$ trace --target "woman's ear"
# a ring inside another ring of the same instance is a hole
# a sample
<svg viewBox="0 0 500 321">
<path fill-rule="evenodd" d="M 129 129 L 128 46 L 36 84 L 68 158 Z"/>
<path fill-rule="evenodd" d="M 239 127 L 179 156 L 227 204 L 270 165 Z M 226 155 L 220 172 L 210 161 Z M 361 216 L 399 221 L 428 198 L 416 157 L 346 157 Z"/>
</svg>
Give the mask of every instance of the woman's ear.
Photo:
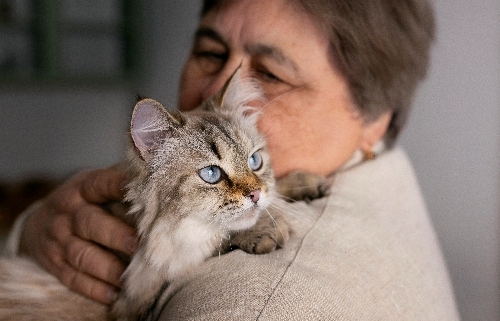
<svg viewBox="0 0 500 321">
<path fill-rule="evenodd" d="M 373 146 L 382 139 L 386 132 L 392 118 L 392 111 L 388 111 L 380 116 L 376 119 L 365 124 L 360 143 L 359 147 L 362 152 L 367 153 L 372 152 Z"/>
</svg>

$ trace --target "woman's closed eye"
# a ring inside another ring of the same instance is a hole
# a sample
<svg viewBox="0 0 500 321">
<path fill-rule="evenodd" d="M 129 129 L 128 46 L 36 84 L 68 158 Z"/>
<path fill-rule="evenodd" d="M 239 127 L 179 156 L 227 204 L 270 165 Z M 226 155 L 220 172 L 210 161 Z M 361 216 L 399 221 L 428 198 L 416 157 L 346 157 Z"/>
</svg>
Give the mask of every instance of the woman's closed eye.
<svg viewBox="0 0 500 321">
<path fill-rule="evenodd" d="M 203 70 L 208 73 L 214 73 L 222 69 L 228 58 L 229 54 L 225 46 L 217 41 L 207 37 L 199 37 L 195 42 L 192 52 L 192 56 L 195 57 L 198 62 Z"/>
<path fill-rule="evenodd" d="M 227 59 L 227 54 L 211 51 L 196 51 L 192 53 L 197 59 L 199 65 L 205 73 L 210 74 L 216 73 L 222 69 Z"/>
<path fill-rule="evenodd" d="M 201 58 L 212 60 L 212 61 L 221 63 L 227 60 L 228 56 L 226 52 L 221 52 L 206 50 L 197 50 L 199 51 L 194 51 L 193 54 L 198 57 Z"/>
<path fill-rule="evenodd" d="M 280 71 L 278 68 L 273 68 L 276 70 L 270 70 L 272 69 L 261 65 L 262 66 L 254 66 L 252 76 L 256 78 L 262 88 L 264 94 L 267 99 L 271 100 L 295 88 L 291 83 L 285 80 L 289 78 L 285 73 Z"/>
<path fill-rule="evenodd" d="M 266 69 L 260 68 L 256 70 L 257 76 L 261 81 L 268 82 L 275 82 L 275 83 L 279 82 L 283 82 L 280 78 L 271 72 Z"/>
</svg>

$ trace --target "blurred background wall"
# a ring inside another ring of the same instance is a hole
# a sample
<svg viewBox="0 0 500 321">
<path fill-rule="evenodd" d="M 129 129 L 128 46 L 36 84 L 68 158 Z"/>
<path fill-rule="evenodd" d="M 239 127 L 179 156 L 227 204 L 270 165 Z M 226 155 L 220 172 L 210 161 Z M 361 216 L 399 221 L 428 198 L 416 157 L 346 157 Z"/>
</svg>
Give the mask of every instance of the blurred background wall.
<svg viewBox="0 0 500 321">
<path fill-rule="evenodd" d="M 500 244 L 500 85 L 500 2 L 496 0 L 485 0 L 480 2 L 435 0 L 438 28 L 438 40 L 433 53 L 432 67 L 428 78 L 419 91 L 410 125 L 405 132 L 401 142 L 411 157 L 445 254 L 455 287 L 457 299 L 464 320 L 500 320 L 499 270 Z"/>
<path fill-rule="evenodd" d="M 434 49 L 432 66 L 427 80 L 418 92 L 411 121 L 400 142 L 412 159 L 449 266 L 463 320 L 500 320 L 499 246 L 500 186 L 500 1 L 486 0 L 480 2 L 435 0 L 438 28 L 438 41 Z M 122 158 L 128 119 L 137 94 L 153 97 L 167 104 L 176 105 L 178 78 L 190 44 L 199 6 L 198 0 L 154 0 L 145 3 L 141 16 L 143 33 L 140 39 L 142 71 L 124 81 L 65 81 L 0 83 L 0 180 L 13 181 L 35 175 L 63 177 L 79 169 L 106 166 Z M 72 64 L 81 65 L 77 69 L 92 68 L 93 59 L 85 59 L 85 53 L 74 49 L 70 55 L 84 55 L 72 60 Z M 0 68 L 2 55 L 10 45 L 0 24 Z M 114 0 L 100 1 L 92 0 L 87 3 L 110 3 Z M 0 0 L 0 18 L 2 5 L 10 1 Z M 12 0 L 17 6 L 24 1 Z"/>
</svg>

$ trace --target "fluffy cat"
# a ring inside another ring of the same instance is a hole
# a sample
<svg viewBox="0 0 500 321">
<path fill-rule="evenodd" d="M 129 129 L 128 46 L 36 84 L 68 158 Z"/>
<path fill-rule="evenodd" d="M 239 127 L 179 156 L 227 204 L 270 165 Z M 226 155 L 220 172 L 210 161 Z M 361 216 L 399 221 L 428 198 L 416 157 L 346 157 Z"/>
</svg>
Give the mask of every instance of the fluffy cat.
<svg viewBox="0 0 500 321">
<path fill-rule="evenodd" d="M 273 200 L 275 183 L 264 139 L 255 129 L 256 114 L 250 114 L 245 102 L 259 97 L 240 82 L 238 71 L 219 94 L 207 101 L 197 110 L 185 115 L 178 112 L 168 112 L 158 103 L 149 99 L 142 100 L 136 106 L 132 117 L 131 134 L 135 146 L 129 153 L 130 172 L 132 177 L 125 200 L 132 204 L 129 215 L 136 215 L 138 233 L 141 238 L 140 245 L 124 275 L 124 289 L 110 313 L 119 320 L 132 320 L 145 316 L 156 297 L 163 290 L 163 296 L 172 288 L 169 283 L 182 281 L 187 273 L 217 251 L 225 240 L 230 240 L 230 234 L 247 229 L 255 225 L 261 213 Z M 283 221 L 282 216 L 273 219 Z M 282 231 L 289 232 L 284 225 Z M 270 251 L 277 246 L 274 242 Z"/>
<path fill-rule="evenodd" d="M 265 209 L 276 200 L 275 183 L 264 139 L 257 131 L 255 124 L 257 115 L 246 106 L 249 101 L 259 98 L 259 93 L 250 82 L 240 80 L 240 71 L 236 72 L 220 92 L 209 99 L 197 110 L 184 114 L 174 111 L 168 112 L 156 101 L 149 99 L 140 100 L 134 108 L 130 130 L 131 146 L 128 152 L 128 171 L 130 179 L 125 199 L 129 208 L 124 218 L 137 226 L 140 244 L 123 276 L 123 290 L 111 309 L 83 297 L 67 289 L 55 278 L 27 258 L 0 259 L 0 320 L 126 320 L 151 319 L 157 317 L 155 308 L 158 298 L 167 299 L 173 286 L 187 280 L 191 271 L 208 257 L 238 247 L 250 253 L 268 253 L 288 240 L 289 228 L 284 214 L 279 211 L 270 212 Z"/>
</svg>

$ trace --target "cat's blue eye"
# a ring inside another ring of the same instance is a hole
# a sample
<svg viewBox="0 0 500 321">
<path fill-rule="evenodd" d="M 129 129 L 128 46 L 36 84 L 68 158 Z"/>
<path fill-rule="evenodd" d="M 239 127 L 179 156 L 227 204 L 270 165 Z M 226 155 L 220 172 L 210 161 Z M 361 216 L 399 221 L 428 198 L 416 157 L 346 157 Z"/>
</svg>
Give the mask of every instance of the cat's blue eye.
<svg viewBox="0 0 500 321">
<path fill-rule="evenodd" d="M 222 177 L 222 170 L 217 166 L 207 166 L 207 167 L 200 169 L 198 173 L 201 179 L 210 184 L 214 184 L 219 182 Z"/>
<path fill-rule="evenodd" d="M 261 154 L 260 155 L 259 151 L 256 151 L 249 157 L 248 162 L 250 169 L 254 170 L 252 171 L 256 171 L 258 170 L 262 167 L 263 161 Z"/>
</svg>

